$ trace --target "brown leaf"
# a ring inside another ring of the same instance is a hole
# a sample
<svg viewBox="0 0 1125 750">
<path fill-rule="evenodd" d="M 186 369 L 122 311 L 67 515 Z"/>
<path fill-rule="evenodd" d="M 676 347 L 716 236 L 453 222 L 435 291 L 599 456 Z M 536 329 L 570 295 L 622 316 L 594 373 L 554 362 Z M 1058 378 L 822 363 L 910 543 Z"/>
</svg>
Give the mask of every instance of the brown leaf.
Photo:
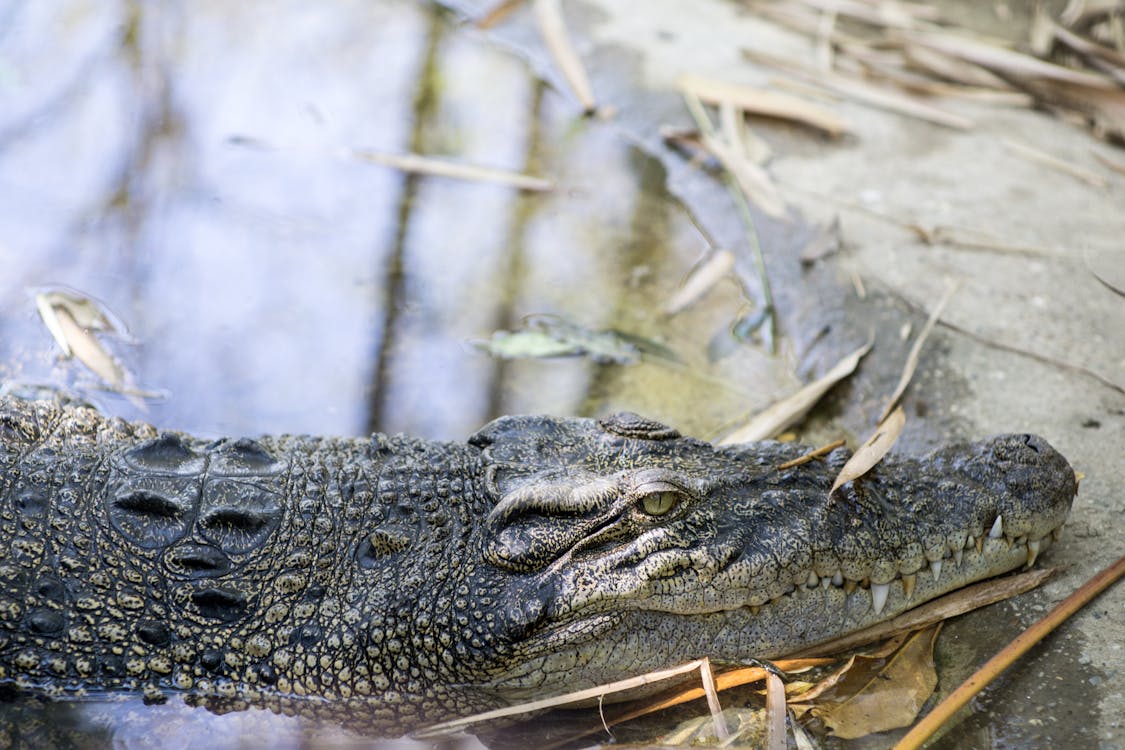
<svg viewBox="0 0 1125 750">
<path fill-rule="evenodd" d="M 882 460 L 899 436 L 905 424 L 905 414 L 900 405 L 885 419 L 876 428 L 875 434 L 860 447 L 845 464 L 833 484 L 830 493 L 845 483 L 862 476 Z"/>
<path fill-rule="evenodd" d="M 909 384 L 917 367 L 922 347 L 945 307 L 959 286 L 958 282 L 950 284 L 928 318 L 926 323 L 912 346 L 899 381 L 879 418 L 880 424 L 886 420 Z"/>
<path fill-rule="evenodd" d="M 752 418 L 750 422 L 719 441 L 721 445 L 772 438 L 801 419 L 831 387 L 854 371 L 860 360 L 871 349 L 872 343 L 868 342 L 839 361 L 828 373 L 786 398 L 772 405 Z"/>
<path fill-rule="evenodd" d="M 767 720 L 765 750 L 785 750 L 787 746 L 786 715 L 786 703 L 784 685 L 779 676 L 772 672 L 768 672 L 766 678 L 767 684 L 766 699 Z"/>
<path fill-rule="evenodd" d="M 832 691 L 832 697 L 823 698 L 810 712 L 826 724 L 833 735 L 846 739 L 853 739 L 872 733 L 910 725 L 938 683 L 933 658 L 933 648 L 940 625 L 910 635 L 899 650 L 887 659 L 857 656 L 854 665 Z"/>
<path fill-rule="evenodd" d="M 733 269 L 735 262 L 734 254 L 727 250 L 718 250 L 693 268 L 678 291 L 669 298 L 664 307 L 663 313 L 669 316 L 677 314 L 693 304 L 704 296 Z"/>
<path fill-rule="evenodd" d="M 570 39 L 559 0 L 533 0 L 532 5 L 540 33 L 561 73 L 586 112 L 593 115 L 598 107 L 586 70 Z"/>
<path fill-rule="evenodd" d="M 836 137 L 848 132 L 848 124 L 833 112 L 794 96 L 775 91 L 715 80 L 693 75 L 683 75 L 678 82 L 680 89 L 692 91 L 703 103 L 718 106 L 727 101 L 739 109 L 750 114 L 800 122 Z"/>
</svg>

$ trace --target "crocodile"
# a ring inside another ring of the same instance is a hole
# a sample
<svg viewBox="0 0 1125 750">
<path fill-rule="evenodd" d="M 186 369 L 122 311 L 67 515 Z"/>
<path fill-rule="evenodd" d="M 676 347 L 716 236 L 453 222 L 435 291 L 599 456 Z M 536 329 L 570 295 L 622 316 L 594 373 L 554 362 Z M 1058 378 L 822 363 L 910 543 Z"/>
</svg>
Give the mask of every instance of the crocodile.
<svg viewBox="0 0 1125 750">
<path fill-rule="evenodd" d="M 705 656 L 722 665 L 774 657 L 865 627 L 970 582 L 1030 564 L 1058 536 L 1076 491 L 1075 474 L 1064 458 L 1039 437 L 1017 434 L 943 448 L 925 457 L 889 457 L 865 475 L 830 491 L 848 450 L 792 467 L 805 448 L 773 441 L 717 447 L 631 413 L 592 419 L 515 415 L 494 420 L 464 442 L 433 442 L 400 435 L 351 438 L 288 436 L 210 440 L 105 416 L 89 406 L 5 397 L 0 409 L 0 693 L 43 700 L 131 693 L 159 703 L 174 694 L 217 712 L 256 707 L 338 723 L 369 735 L 395 736 L 437 721 L 610 681 Z"/>
</svg>

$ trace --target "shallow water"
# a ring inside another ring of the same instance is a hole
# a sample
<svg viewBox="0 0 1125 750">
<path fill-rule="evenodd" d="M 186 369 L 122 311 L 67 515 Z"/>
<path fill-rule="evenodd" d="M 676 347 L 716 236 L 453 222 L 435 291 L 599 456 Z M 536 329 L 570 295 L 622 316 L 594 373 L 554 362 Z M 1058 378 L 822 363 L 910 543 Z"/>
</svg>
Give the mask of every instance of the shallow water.
<svg viewBox="0 0 1125 750">
<path fill-rule="evenodd" d="M 406 432 L 430 438 L 462 439 L 496 414 L 527 412 L 592 415 L 622 408 L 640 411 L 709 437 L 736 416 L 768 402 L 789 382 L 765 351 L 730 338 L 731 322 L 754 308 L 739 284 L 724 280 L 698 305 L 670 319 L 660 311 L 709 242 L 665 188 L 663 167 L 628 144 L 610 123 L 583 118 L 575 104 L 537 80 L 522 61 L 492 47 L 440 8 L 402 2 L 186 4 L 72 1 L 0 4 L 0 380 L 62 388 L 121 416 L 204 434 Z M 237 747 L 301 736 L 294 723 L 251 714 L 217 717 L 177 705 L 146 709 L 135 701 L 80 709 L 122 747 L 177 741 L 181 746 Z M 63 359 L 35 310 L 34 292 L 62 285 L 98 299 L 128 326 L 130 340 L 101 339 L 141 388 L 160 397 L 141 399 L 114 394 L 77 360 Z M 601 364 L 586 358 L 504 361 L 491 358 L 470 343 L 544 313 L 589 329 L 625 332 L 673 353 L 627 365 Z M 557 186 L 550 193 L 522 193 L 507 187 L 402 174 L 357 157 L 351 149 L 422 153 L 549 177 Z"/>
</svg>

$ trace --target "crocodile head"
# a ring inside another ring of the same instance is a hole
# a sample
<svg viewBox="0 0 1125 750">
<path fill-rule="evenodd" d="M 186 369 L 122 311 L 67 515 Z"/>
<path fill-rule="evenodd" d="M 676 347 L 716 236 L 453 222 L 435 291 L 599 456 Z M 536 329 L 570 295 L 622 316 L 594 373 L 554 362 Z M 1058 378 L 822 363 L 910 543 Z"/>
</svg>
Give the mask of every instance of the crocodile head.
<svg viewBox="0 0 1125 750">
<path fill-rule="evenodd" d="M 574 689 L 704 656 L 727 663 L 778 656 L 886 619 L 950 590 L 1033 562 L 1065 522 L 1076 488 L 1075 474 L 1064 458 L 1037 436 L 1011 435 L 946 448 L 922 458 L 887 458 L 867 475 L 828 492 L 849 453 L 841 448 L 823 460 L 783 469 L 778 466 L 806 452 L 799 446 L 770 442 L 721 447 L 682 436 L 669 427 L 628 413 L 597 421 L 535 417 L 505 417 L 486 426 L 470 442 L 481 448 L 494 501 L 478 540 L 482 564 L 510 607 L 502 616 L 509 645 L 489 687 L 507 699 Z"/>
</svg>

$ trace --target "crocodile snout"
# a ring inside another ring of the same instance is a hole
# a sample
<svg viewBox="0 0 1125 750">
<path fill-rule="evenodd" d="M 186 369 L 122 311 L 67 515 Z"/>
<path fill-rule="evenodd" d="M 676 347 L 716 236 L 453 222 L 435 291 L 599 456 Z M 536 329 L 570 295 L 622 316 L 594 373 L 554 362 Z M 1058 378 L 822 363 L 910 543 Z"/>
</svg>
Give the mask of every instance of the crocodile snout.
<svg viewBox="0 0 1125 750">
<path fill-rule="evenodd" d="M 985 464 L 992 464 L 998 497 L 1002 498 L 999 509 L 1010 534 L 1036 540 L 1057 529 L 1065 521 L 1077 490 L 1077 482 L 1074 470 L 1063 456 L 1042 437 L 1029 434 L 1000 435 L 985 444 L 988 448 Z"/>
</svg>

